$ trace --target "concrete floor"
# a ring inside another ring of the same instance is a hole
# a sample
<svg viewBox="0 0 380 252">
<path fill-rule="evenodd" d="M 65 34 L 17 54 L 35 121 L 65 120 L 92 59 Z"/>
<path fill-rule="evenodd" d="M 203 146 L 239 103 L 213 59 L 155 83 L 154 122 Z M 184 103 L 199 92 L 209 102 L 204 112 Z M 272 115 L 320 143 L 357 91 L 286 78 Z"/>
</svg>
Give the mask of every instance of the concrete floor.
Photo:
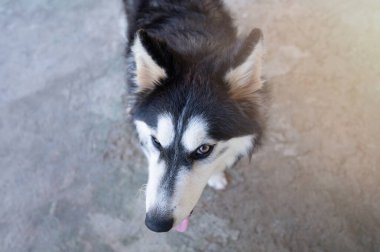
<svg viewBox="0 0 380 252">
<path fill-rule="evenodd" d="M 255 26 L 263 29 L 267 48 L 265 74 L 273 90 L 268 132 L 264 147 L 256 154 L 251 163 L 244 161 L 229 172 L 230 186 L 222 193 L 207 189 L 195 210 L 187 233 L 155 234 L 144 227 L 144 196 L 140 189 L 146 180 L 146 162 L 136 146 L 135 138 L 124 114 L 124 83 L 125 67 L 122 54 L 125 41 L 120 35 L 120 21 L 123 17 L 119 0 L 50 1 L 46 0 L 0 0 L 0 199 L 0 252 L 59 252 L 184 251 L 380 251 L 380 2 L 376 0 L 355 1 L 351 0 L 320 1 L 302 0 L 227 0 L 243 32 Z"/>
</svg>

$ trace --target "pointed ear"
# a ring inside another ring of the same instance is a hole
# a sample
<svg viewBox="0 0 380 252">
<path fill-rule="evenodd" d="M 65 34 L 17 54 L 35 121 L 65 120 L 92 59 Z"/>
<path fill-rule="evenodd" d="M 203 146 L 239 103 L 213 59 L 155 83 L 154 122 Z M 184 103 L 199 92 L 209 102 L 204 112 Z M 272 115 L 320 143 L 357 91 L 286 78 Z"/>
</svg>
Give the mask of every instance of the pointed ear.
<svg viewBox="0 0 380 252">
<path fill-rule="evenodd" d="M 239 47 L 237 54 L 235 54 L 232 65 L 225 75 L 225 81 L 229 84 L 230 88 L 229 92 L 231 97 L 236 100 L 250 99 L 255 92 L 262 88 L 263 82 L 261 79 L 261 71 L 262 57 L 264 53 L 262 34 L 261 30 L 257 29 L 253 29 L 248 36 Z"/>
<path fill-rule="evenodd" d="M 154 89 L 157 84 L 158 86 L 161 80 L 166 78 L 167 74 L 163 66 L 159 66 L 164 64 L 165 45 L 151 37 L 143 30 L 139 30 L 136 35 L 133 45 L 131 46 L 131 50 L 135 63 L 134 80 L 137 87 L 137 92 L 150 90 Z"/>
</svg>

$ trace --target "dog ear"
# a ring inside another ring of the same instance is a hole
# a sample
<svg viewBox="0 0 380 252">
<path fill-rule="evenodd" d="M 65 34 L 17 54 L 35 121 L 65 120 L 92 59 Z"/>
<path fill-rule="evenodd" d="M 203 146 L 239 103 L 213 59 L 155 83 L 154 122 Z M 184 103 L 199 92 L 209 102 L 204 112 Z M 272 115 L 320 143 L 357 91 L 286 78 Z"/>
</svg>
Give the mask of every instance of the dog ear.
<svg viewBox="0 0 380 252">
<path fill-rule="evenodd" d="M 261 29 L 253 29 L 248 36 L 239 46 L 237 53 L 234 57 L 233 62 L 226 74 L 225 79 L 230 88 L 229 93 L 232 99 L 237 100 L 244 100 L 249 99 L 253 96 L 255 92 L 262 88 L 263 82 L 261 79 L 262 58 L 264 53 L 262 34 Z"/>
<path fill-rule="evenodd" d="M 134 80 L 137 87 L 137 92 L 146 91 L 154 89 L 157 84 L 158 86 L 161 80 L 167 78 L 167 73 L 162 65 L 164 65 L 165 59 L 166 45 L 151 37 L 143 30 L 139 30 L 136 34 L 133 45 L 131 47 L 131 51 L 134 58 L 135 64 L 135 76 Z"/>
</svg>

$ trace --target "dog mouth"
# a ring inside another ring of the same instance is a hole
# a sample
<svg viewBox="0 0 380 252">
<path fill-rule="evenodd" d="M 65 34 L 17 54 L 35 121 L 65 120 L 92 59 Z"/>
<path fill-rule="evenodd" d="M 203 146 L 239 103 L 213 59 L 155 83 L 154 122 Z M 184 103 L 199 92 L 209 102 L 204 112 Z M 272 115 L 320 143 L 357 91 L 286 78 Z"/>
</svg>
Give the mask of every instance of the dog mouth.
<svg viewBox="0 0 380 252">
<path fill-rule="evenodd" d="M 183 219 L 181 223 L 176 226 L 175 229 L 177 232 L 181 232 L 182 233 L 187 231 L 189 225 L 189 221 L 191 214 L 192 216 L 193 211 L 193 209 L 188 216 L 184 219 Z"/>
</svg>

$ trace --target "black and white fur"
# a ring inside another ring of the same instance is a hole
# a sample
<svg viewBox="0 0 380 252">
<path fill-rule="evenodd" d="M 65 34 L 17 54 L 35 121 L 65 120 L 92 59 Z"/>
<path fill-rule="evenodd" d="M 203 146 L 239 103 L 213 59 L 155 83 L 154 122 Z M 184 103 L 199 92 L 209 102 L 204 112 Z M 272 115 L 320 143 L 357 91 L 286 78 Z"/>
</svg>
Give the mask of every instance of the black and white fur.
<svg viewBox="0 0 380 252">
<path fill-rule="evenodd" d="M 127 54 L 128 65 L 129 109 L 139 137 L 142 148 L 149 162 L 149 176 L 146 191 L 146 225 L 152 230 L 158 232 L 168 231 L 189 215 L 199 199 L 206 184 L 216 189 L 224 189 L 228 183 L 223 169 L 233 166 L 242 156 L 249 156 L 260 141 L 263 129 L 263 121 L 260 108 L 263 98 L 263 83 L 260 77 L 263 51 L 261 30 L 253 29 L 249 35 L 243 38 L 238 38 L 236 28 L 220 0 L 139 0 L 125 2 L 128 21 L 128 34 L 129 44 Z"/>
</svg>

